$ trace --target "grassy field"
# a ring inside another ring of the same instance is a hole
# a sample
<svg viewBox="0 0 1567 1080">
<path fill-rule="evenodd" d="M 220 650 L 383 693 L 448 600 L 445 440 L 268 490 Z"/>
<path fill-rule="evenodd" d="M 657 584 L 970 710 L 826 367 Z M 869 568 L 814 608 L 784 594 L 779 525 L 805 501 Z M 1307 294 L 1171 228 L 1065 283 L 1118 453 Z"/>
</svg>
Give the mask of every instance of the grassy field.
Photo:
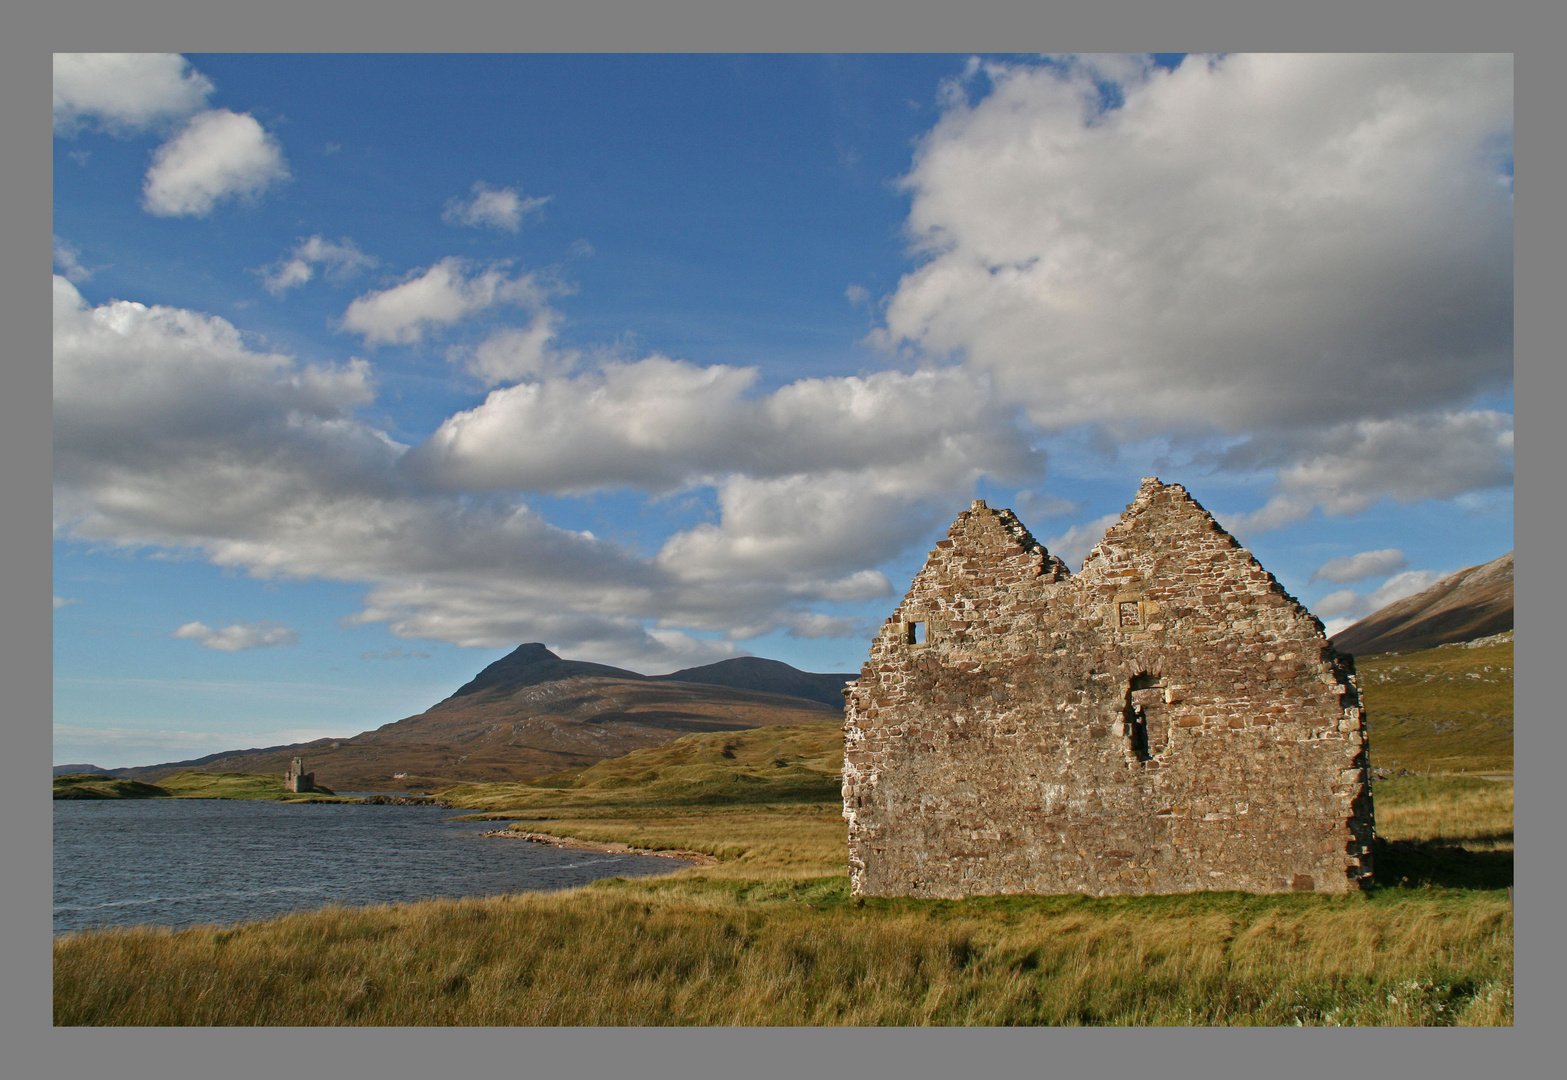
<svg viewBox="0 0 1567 1080">
<path fill-rule="evenodd" d="M 204 773 L 187 771 L 164 777 L 154 784 L 131 780 L 120 780 L 96 774 L 70 774 L 53 778 L 53 797 L 57 799 L 184 798 L 260 800 L 292 802 L 356 801 L 345 797 L 321 794 L 298 794 L 287 791 L 280 776 L 250 773 Z"/>
<path fill-rule="evenodd" d="M 1422 777 L 1410 776 L 1378 780 L 1373 784 L 1377 835 L 1387 841 L 1419 841 L 1436 846 L 1460 846 L 1472 851 L 1512 851 L 1514 783 L 1455 776 Z"/>
<path fill-rule="evenodd" d="M 1410 653 L 1357 658 L 1356 664 L 1370 726 L 1372 766 L 1396 773 L 1511 773 L 1513 760 L 1513 646 L 1511 642 L 1473 649 L 1445 647 Z"/>
<path fill-rule="evenodd" d="M 479 811 L 467 817 L 512 822 L 512 828 L 642 848 L 698 851 L 721 860 L 706 873 L 724 877 L 770 879 L 815 877 L 842 872 L 847 860 L 845 828 L 841 813 L 842 731 L 838 721 L 691 737 L 529 784 L 459 785 L 441 790 L 440 797 L 455 807 Z"/>
<path fill-rule="evenodd" d="M 59 939 L 55 951 L 55 1024 L 208 1025 L 1159 1024 L 1510 1024 L 1512 1019 L 1512 920 L 1506 894 L 1444 889 L 1386 889 L 1368 896 L 1204 894 L 1140 898 L 1001 898 L 969 901 L 851 900 L 843 877 L 768 883 L 695 877 L 601 884 L 570 892 L 299 914 L 233 929 L 130 930 Z"/>
<path fill-rule="evenodd" d="M 853 899 L 843 872 L 843 828 L 837 801 L 765 801 L 769 785 L 791 800 L 804 782 L 795 768 L 831 775 L 830 724 L 799 729 L 697 737 L 541 784 L 448 793 L 521 828 L 642 846 L 710 851 L 725 861 L 656 879 L 610 880 L 569 892 L 312 912 L 230 928 L 116 930 L 60 937 L 55 944 L 55 1021 L 61 1025 L 923 1024 L 1382 1025 L 1508 1024 L 1512 1023 L 1511 784 L 1460 778 L 1396 778 L 1378 782 L 1377 890 L 1346 896 L 1205 893 L 1163 897 L 1001 897 L 960 901 Z M 746 781 L 692 779 L 717 757 L 749 775 Z"/>
<path fill-rule="evenodd" d="M 528 784 L 460 785 L 440 792 L 454 805 L 518 829 L 642 847 L 704 851 L 722 861 L 653 879 L 605 881 L 567 892 L 311 912 L 230 928 L 110 930 L 55 940 L 56 1025 L 795 1025 L 842 1024 L 1252 1025 L 1510 1025 L 1513 1019 L 1512 784 L 1454 775 L 1396 775 L 1376 781 L 1376 890 L 1355 895 L 1203 893 L 1160 897 L 1000 897 L 953 901 L 851 898 L 837 778 L 842 756 L 840 726 L 831 722 L 693 737 Z M 1405 680 L 1410 658 L 1389 658 L 1388 680 L 1361 680 L 1374 710 L 1378 692 L 1422 717 L 1427 706 L 1462 710 L 1496 687 L 1462 675 L 1432 689 L 1450 656 L 1499 666 L 1481 650 L 1433 650 L 1432 666 Z M 1470 771 L 1510 772 L 1510 682 L 1508 756 L 1450 741 L 1421 758 L 1418 725 L 1405 734 L 1400 760 L 1450 762 Z"/>
</svg>

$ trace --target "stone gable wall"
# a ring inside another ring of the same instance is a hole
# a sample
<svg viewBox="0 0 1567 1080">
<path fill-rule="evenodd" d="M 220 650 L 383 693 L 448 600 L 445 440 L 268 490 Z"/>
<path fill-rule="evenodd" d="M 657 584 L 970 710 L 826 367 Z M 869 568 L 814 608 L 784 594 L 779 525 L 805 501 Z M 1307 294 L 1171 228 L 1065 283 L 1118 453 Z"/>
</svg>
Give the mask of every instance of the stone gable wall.
<svg viewBox="0 0 1567 1080">
<path fill-rule="evenodd" d="M 958 517 L 872 645 L 870 659 L 847 696 L 844 789 L 851 879 L 855 894 L 955 897 L 1001 893 L 1163 894 L 1206 889 L 1343 891 L 1369 885 L 1372 818 L 1364 717 L 1351 665 L 1328 645 L 1320 624 L 1180 487 L 1150 479 L 1074 576 L 1010 513 L 977 503 Z"/>
</svg>

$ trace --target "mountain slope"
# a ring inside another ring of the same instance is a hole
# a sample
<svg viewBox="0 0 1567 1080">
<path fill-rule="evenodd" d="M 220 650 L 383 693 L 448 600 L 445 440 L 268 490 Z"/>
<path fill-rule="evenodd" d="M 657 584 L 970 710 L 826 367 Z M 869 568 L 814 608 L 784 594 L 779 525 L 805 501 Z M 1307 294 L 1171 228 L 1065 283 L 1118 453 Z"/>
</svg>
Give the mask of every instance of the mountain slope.
<svg viewBox="0 0 1567 1080">
<path fill-rule="evenodd" d="M 114 774 L 149 781 L 183 770 L 283 772 L 293 756 L 302 756 L 319 783 L 338 791 L 426 788 L 449 783 L 522 780 L 578 768 L 695 733 L 720 732 L 836 719 L 842 710 L 816 700 L 748 688 L 646 676 L 608 666 L 561 659 L 539 643 L 529 643 L 493 663 L 443 701 L 420 713 L 349 738 L 210 755 L 191 761 L 120 770 Z M 788 671 L 771 673 L 776 681 L 792 673 L 808 680 L 836 677 L 810 675 L 779 664 Z"/>
<path fill-rule="evenodd" d="M 1449 575 L 1423 591 L 1389 605 L 1334 635 L 1330 640 L 1338 651 L 1362 656 L 1427 649 L 1446 643 L 1467 641 L 1513 629 L 1513 555 L 1512 551 L 1494 561 Z"/>
<path fill-rule="evenodd" d="M 508 688 L 513 690 L 574 677 L 601 677 L 615 679 L 638 680 L 646 677 L 635 672 L 589 662 L 563 660 L 541 643 L 529 643 L 520 646 L 511 653 L 487 666 L 472 680 L 455 691 L 448 700 L 475 695 L 485 691 Z"/>
<path fill-rule="evenodd" d="M 813 700 L 841 709 L 844 703 L 843 687 L 859 677 L 859 672 L 822 674 L 804 672 L 782 662 L 756 657 L 740 657 L 655 677 L 656 679 L 723 686 L 781 694 Z"/>
</svg>

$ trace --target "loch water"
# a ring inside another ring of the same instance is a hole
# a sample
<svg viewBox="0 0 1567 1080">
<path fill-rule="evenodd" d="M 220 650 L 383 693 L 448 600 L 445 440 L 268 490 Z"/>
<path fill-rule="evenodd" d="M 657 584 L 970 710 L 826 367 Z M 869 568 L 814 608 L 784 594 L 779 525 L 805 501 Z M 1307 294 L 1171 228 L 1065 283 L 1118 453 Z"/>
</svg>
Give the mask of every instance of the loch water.
<svg viewBox="0 0 1567 1080">
<path fill-rule="evenodd" d="M 180 799 L 58 800 L 53 803 L 54 933 L 120 925 L 151 924 L 176 928 L 208 923 L 233 924 L 336 903 L 355 906 L 569 888 L 602 878 L 645 876 L 668 872 L 685 864 L 670 858 L 564 849 L 480 835 L 500 827 L 497 823 L 448 820 L 462 812 L 442 807 Z"/>
</svg>

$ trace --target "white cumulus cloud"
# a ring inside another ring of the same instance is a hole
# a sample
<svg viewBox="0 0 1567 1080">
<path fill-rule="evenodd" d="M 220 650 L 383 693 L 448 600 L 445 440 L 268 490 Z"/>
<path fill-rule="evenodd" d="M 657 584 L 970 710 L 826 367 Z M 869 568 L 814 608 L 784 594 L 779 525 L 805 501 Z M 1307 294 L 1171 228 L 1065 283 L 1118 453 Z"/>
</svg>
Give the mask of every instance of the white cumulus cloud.
<svg viewBox="0 0 1567 1080">
<path fill-rule="evenodd" d="M 60 273 L 75 285 L 90 279 L 94 271 L 84 266 L 80 261 L 81 252 L 78 247 L 56 235 L 52 238 L 53 264 Z"/>
<path fill-rule="evenodd" d="M 464 259 L 454 256 L 443 259 L 397 286 L 359 296 L 347 307 L 342 322 L 342 329 L 363 335 L 366 345 L 411 343 L 421 340 L 429 330 L 448 326 L 500 304 L 541 305 L 545 293 L 532 274 L 510 279 L 502 267 L 471 268 Z"/>
<path fill-rule="evenodd" d="M 1079 514 L 1084 508 L 1082 504 L 1046 492 L 1024 489 L 1015 493 L 1011 502 L 1011 506 L 1025 524 L 1033 523 L 1037 524 L 1040 520 Z"/>
<path fill-rule="evenodd" d="M 1313 613 L 1323 620 L 1333 619 L 1368 610 L 1364 597 L 1354 590 L 1346 589 L 1328 594 L 1312 605 Z"/>
<path fill-rule="evenodd" d="M 93 122 L 115 135 L 127 135 L 182 118 L 202 109 L 214 88 L 210 80 L 192 68 L 181 55 L 170 53 L 56 53 L 53 57 L 53 124 L 56 135 L 72 136 L 85 124 Z"/>
<path fill-rule="evenodd" d="M 1388 575 L 1407 566 L 1403 552 L 1397 549 L 1382 549 L 1329 560 L 1318 568 L 1310 578 L 1310 582 L 1325 580 L 1341 584 L 1345 584 L 1369 577 Z"/>
<path fill-rule="evenodd" d="M 514 188 L 493 188 L 479 180 L 473 186 L 468 199 L 454 198 L 448 202 L 442 216 L 447 223 L 473 227 L 490 227 L 512 232 L 517 232 L 524 216 L 543 207 L 552 197 L 529 197 L 521 194 Z"/>
<path fill-rule="evenodd" d="M 1422 499 L 1455 498 L 1473 492 L 1510 485 L 1513 478 L 1513 416 L 1492 409 L 1399 416 L 1380 420 L 1364 420 L 1328 427 L 1307 437 L 1282 439 L 1290 459 L 1277 469 L 1277 493 L 1260 510 L 1234 517 L 1235 531 L 1264 530 L 1306 519 L 1315 506 L 1332 515 L 1357 514 L 1385 496 L 1405 505 Z M 1228 450 L 1225 460 L 1243 466 L 1282 452 L 1264 437 Z"/>
<path fill-rule="evenodd" d="M 150 213 L 160 216 L 208 216 L 219 201 L 235 198 L 254 198 L 273 184 L 289 178 L 289 171 L 277 141 L 250 115 L 219 109 L 198 113 L 179 134 L 158 148 L 143 184 L 143 206 Z"/>
<path fill-rule="evenodd" d="M 671 416 L 650 410 L 646 423 L 585 464 L 572 464 L 524 428 L 473 444 L 471 460 L 435 462 L 445 468 L 485 466 L 502 488 L 526 479 L 555 487 L 713 485 L 719 489 L 717 519 L 676 533 L 654 555 L 552 524 L 514 492 L 443 483 L 404 462 L 410 450 L 354 415 L 375 393 L 367 362 L 315 367 L 258 347 L 228 321 L 200 312 L 116 300 L 90 307 L 68 280 L 54 278 L 54 452 L 56 533 L 79 541 L 183 550 L 261 578 L 322 579 L 365 584 L 364 606 L 348 623 L 385 623 L 396 636 L 489 647 L 539 639 L 580 656 L 657 672 L 738 655 L 737 641 L 778 629 L 804 637 L 847 632 L 853 623 L 815 606 L 890 594 L 891 586 L 876 564 L 943 524 L 980 475 L 1030 473 L 1040 464 L 1012 417 L 963 372 L 889 373 L 857 380 L 808 380 L 753 398 L 744 396 L 755 374 L 664 359 L 587 373 L 556 388 L 565 401 L 604 399 L 544 433 L 584 449 L 618 408 L 615 387 L 647 390 L 678 411 L 681 387 L 740 402 L 758 429 L 751 433 L 697 409 Z M 773 463 L 744 444 L 757 439 L 788 459 Z M 671 463 L 649 471 L 642 458 L 668 453 Z M 857 416 L 866 430 L 833 432 Z M 507 439 L 529 442 L 521 456 L 506 448 Z"/>
<path fill-rule="evenodd" d="M 995 399 L 986 380 L 955 368 L 906 373 L 885 371 L 865 376 L 802 379 L 764 395 L 751 395 L 759 371 L 722 365 L 701 366 L 657 355 L 632 362 L 614 362 L 576 376 L 556 376 L 493 390 L 483 404 L 450 417 L 409 459 L 426 481 L 452 487 L 576 492 L 624 485 L 666 492 L 705 477 L 739 474 L 759 478 L 828 475 L 837 470 L 880 469 L 940 488 L 983 471 L 1022 478 L 1041 466 L 1009 409 Z"/>
<path fill-rule="evenodd" d="M 343 280 L 366 268 L 376 265 L 377 260 L 361 251 L 351 239 L 344 237 L 335 242 L 314 235 L 298 242 L 288 255 L 272 266 L 260 271 L 264 287 L 275 296 L 282 296 L 291 288 L 304 284 L 313 279 L 316 266 L 325 266 L 329 276 L 337 280 Z"/>
<path fill-rule="evenodd" d="M 526 327 L 500 327 L 476 347 L 452 347 L 447 354 L 449 360 L 460 364 L 489 386 L 567 373 L 576 362 L 577 352 L 570 350 L 558 350 L 553 344 L 562 319 L 558 311 L 543 306 Z"/>
<path fill-rule="evenodd" d="M 362 360 L 342 366 L 300 366 L 284 355 L 254 351 L 227 320 L 186 310 L 117 300 L 90 308 L 73 285 L 56 275 L 53 286 L 54 352 L 53 376 L 56 477 L 72 477 L 76 467 L 111 468 L 156 462 L 160 455 L 212 451 L 252 440 L 259 445 L 284 433 L 297 440 L 330 433 L 350 409 L 373 399 L 369 366 Z"/>
<path fill-rule="evenodd" d="M 404 461 L 404 469 L 424 483 L 451 490 L 511 489 L 569 493 L 628 487 L 661 493 L 700 484 L 717 486 L 719 520 L 682 530 L 665 540 L 653 565 L 681 588 L 669 595 L 663 619 L 699 629 L 725 629 L 745 638 L 782 627 L 804 636 L 849 623 L 805 620 L 777 608 L 779 596 L 856 601 L 890 594 L 890 582 L 875 567 L 941 524 L 982 475 L 1020 479 L 1037 475 L 1043 464 L 1009 409 L 997 404 L 986 383 L 958 369 L 804 380 L 755 396 L 756 369 L 707 366 L 655 356 L 570 376 L 556 376 L 492 391 L 483 405 L 454 415 Z"/>
<path fill-rule="evenodd" d="M 1085 523 L 1072 526 L 1065 532 L 1044 541 L 1047 551 L 1061 559 L 1071 567 L 1080 568 L 1087 556 L 1103 537 L 1107 529 L 1120 520 L 1120 513 L 1112 513 Z"/>
<path fill-rule="evenodd" d="M 1440 572 L 1423 570 L 1412 570 L 1396 574 L 1368 596 L 1368 609 L 1372 612 L 1400 600 L 1420 592 L 1434 584 L 1446 575 Z"/>
<path fill-rule="evenodd" d="M 1311 606 L 1312 611 L 1325 622 L 1329 637 L 1389 605 L 1420 592 L 1434 584 L 1446 575 L 1440 572 L 1424 570 L 1411 570 L 1393 575 L 1370 594 L 1363 594 L 1351 589 L 1338 590 L 1323 597 Z"/>
<path fill-rule="evenodd" d="M 1173 72 L 1136 58 L 974 66 L 976 101 L 957 85 L 903 182 L 913 198 L 907 229 L 921 264 L 900 281 L 875 342 L 937 356 L 950 354 L 985 372 L 1047 431 L 1099 425 L 1119 440 L 1156 435 L 1189 440 L 1267 433 L 1277 443 L 1281 502 L 1248 522 L 1254 529 L 1284 524 L 1319 506 L 1331 513 L 1349 513 L 1379 498 L 1446 498 L 1509 478 L 1494 449 L 1445 476 L 1405 461 L 1386 481 L 1373 475 L 1396 451 L 1396 429 L 1463 428 L 1477 394 L 1507 387 L 1512 374 L 1512 193 L 1513 63 L 1509 55 L 1236 55 L 1190 56 Z M 1358 441 L 1375 460 L 1359 471 L 1337 448 Z"/>
<path fill-rule="evenodd" d="M 285 625 L 270 621 L 238 623 L 216 630 L 196 620 L 180 626 L 171 635 L 176 638 L 192 640 L 208 648 L 226 652 L 235 652 L 253 649 L 297 645 L 299 638 L 298 633 Z"/>
</svg>

